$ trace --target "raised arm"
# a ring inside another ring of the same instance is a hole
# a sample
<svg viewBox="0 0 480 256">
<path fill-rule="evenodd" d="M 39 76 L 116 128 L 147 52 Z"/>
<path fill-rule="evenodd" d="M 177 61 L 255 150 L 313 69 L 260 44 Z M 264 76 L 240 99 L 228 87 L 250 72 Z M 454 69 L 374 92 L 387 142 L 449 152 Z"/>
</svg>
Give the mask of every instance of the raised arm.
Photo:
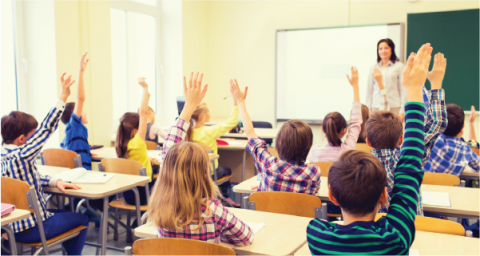
<svg viewBox="0 0 480 256">
<path fill-rule="evenodd" d="M 204 127 L 204 131 L 211 136 L 215 138 L 219 138 L 223 135 L 229 131 L 238 124 L 238 116 L 239 112 L 238 107 L 235 100 L 232 101 L 234 101 L 234 105 L 227 121 L 217 125 L 211 126 L 206 126 Z"/>
<path fill-rule="evenodd" d="M 361 130 L 362 118 L 360 99 L 359 95 L 358 76 L 358 71 L 355 67 L 351 67 L 351 79 L 347 74 L 347 78 L 352 87 L 354 94 L 354 98 L 353 107 L 350 120 L 350 123 L 345 141 L 341 144 L 342 150 L 354 150 Z"/>
<path fill-rule="evenodd" d="M 469 119 L 469 131 L 470 129 L 469 136 L 469 140 L 477 141 L 476 138 L 475 128 L 476 112 L 475 108 L 472 104 L 471 109 L 471 115 Z"/>
<path fill-rule="evenodd" d="M 248 87 L 245 87 L 245 89 L 243 93 L 240 88 L 236 79 L 232 80 L 230 80 L 230 90 L 237 104 L 242 117 L 243 127 L 244 125 L 245 132 L 249 140 L 253 138 L 257 138 L 258 137 L 254 130 L 253 124 L 246 109 L 245 102 L 248 90 Z"/>
<path fill-rule="evenodd" d="M 141 104 L 139 114 L 140 114 L 139 123 L 139 127 L 137 133 L 141 139 L 145 141 L 147 128 L 148 111 L 149 109 L 148 104 L 150 95 L 148 91 L 148 86 L 146 82 L 145 83 L 145 78 L 142 77 L 138 79 L 138 83 L 142 86 L 143 90 L 143 92 Z"/>
<path fill-rule="evenodd" d="M 360 102 L 359 90 L 358 81 L 358 70 L 355 68 L 357 67 L 351 67 L 351 79 L 348 75 L 348 74 L 346 75 L 348 80 L 352 87 L 354 94 L 354 102 Z"/>
<path fill-rule="evenodd" d="M 85 52 L 82 56 L 80 60 L 80 64 L 79 75 L 78 79 L 79 79 L 78 83 L 77 94 L 77 101 L 75 105 L 74 112 L 75 115 L 80 118 L 82 117 L 83 107 L 83 106 L 85 99 L 85 95 L 84 84 L 83 79 L 84 71 L 86 68 L 89 59 L 86 59 L 87 52 Z"/>
<path fill-rule="evenodd" d="M 380 92 L 380 105 L 379 110 L 389 111 L 390 110 L 388 102 L 387 91 L 386 93 L 385 87 L 383 81 L 383 76 L 380 70 L 378 67 L 374 67 L 373 72 L 373 76 L 378 85 Z"/>
</svg>

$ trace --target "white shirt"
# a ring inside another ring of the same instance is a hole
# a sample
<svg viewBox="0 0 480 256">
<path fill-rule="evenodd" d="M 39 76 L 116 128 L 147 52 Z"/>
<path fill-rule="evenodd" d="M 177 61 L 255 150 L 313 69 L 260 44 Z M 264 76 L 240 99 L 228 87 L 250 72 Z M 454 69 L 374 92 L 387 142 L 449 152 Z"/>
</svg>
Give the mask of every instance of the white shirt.
<svg viewBox="0 0 480 256">
<path fill-rule="evenodd" d="M 384 68 L 380 62 L 370 68 L 367 85 L 366 104 L 369 109 L 376 108 L 380 108 L 382 96 L 378 85 L 373 76 L 373 71 L 374 67 L 378 67 L 382 73 L 384 86 L 387 93 L 388 101 L 390 108 L 400 108 L 400 113 L 404 112 L 403 106 L 407 101 L 405 88 L 403 87 L 402 82 L 403 63 L 396 61 L 394 65 L 390 60 Z"/>
<path fill-rule="evenodd" d="M 153 140 L 157 135 L 164 139 L 165 139 L 168 134 L 167 132 L 162 129 L 159 125 L 153 124 L 150 129 L 149 135 L 148 133 L 149 138 Z"/>
</svg>

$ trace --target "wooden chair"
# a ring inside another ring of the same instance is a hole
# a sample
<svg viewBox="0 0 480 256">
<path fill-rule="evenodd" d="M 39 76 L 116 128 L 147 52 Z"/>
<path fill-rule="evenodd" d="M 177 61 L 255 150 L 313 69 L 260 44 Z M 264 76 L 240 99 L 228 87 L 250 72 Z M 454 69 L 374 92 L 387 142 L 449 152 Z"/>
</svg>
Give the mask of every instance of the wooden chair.
<svg viewBox="0 0 480 256">
<path fill-rule="evenodd" d="M 145 140 L 147 141 L 145 141 L 147 148 L 147 150 L 156 150 L 158 146 L 158 144 L 152 141 Z"/>
<path fill-rule="evenodd" d="M 314 162 L 310 163 L 319 166 L 321 171 L 321 176 L 324 177 L 328 177 L 329 170 L 331 166 L 332 166 L 334 162 Z"/>
<path fill-rule="evenodd" d="M 73 169 L 73 168 L 82 167 L 82 163 L 80 155 L 73 151 L 62 149 L 46 149 L 42 151 L 41 156 L 42 164 L 45 165 L 50 166 L 63 167 Z"/>
<path fill-rule="evenodd" d="M 276 213 L 293 215 L 298 216 L 312 218 L 327 219 L 327 204 L 322 202 L 318 197 L 301 193 L 285 192 L 272 192 L 256 192 L 250 195 L 247 205 L 248 209 Z"/>
<path fill-rule="evenodd" d="M 365 143 L 357 143 L 355 149 L 356 150 L 368 152 L 370 152 L 371 148 L 372 150 L 373 148 L 369 146 Z"/>
<path fill-rule="evenodd" d="M 451 174 L 439 173 L 425 172 L 424 174 L 424 178 L 422 184 L 434 185 L 449 186 L 461 185 L 460 179 L 458 176 L 452 175 Z"/>
<path fill-rule="evenodd" d="M 127 242 L 132 241 L 132 237 L 133 233 L 131 229 L 131 213 L 137 210 L 136 206 L 128 204 L 122 196 L 121 198 L 121 194 L 117 194 L 117 199 L 109 203 L 109 206 L 115 209 L 115 216 L 109 214 L 115 221 L 115 227 L 114 240 L 118 240 L 118 223 L 127 230 Z M 147 176 L 145 169 L 140 162 L 126 159 L 117 158 L 115 159 L 103 159 L 99 166 L 100 171 L 114 173 L 132 175 L 136 175 Z M 118 217 L 118 210 L 127 210 L 127 223 L 121 222 Z M 139 210 L 137 213 L 137 222 L 139 226 L 141 223 L 140 212 L 144 212 L 147 211 L 148 205 L 141 205 Z M 148 181 L 143 185 L 138 185 L 145 188 L 148 202 L 150 194 L 148 183 L 150 182 Z"/>
<path fill-rule="evenodd" d="M 169 238 L 151 238 L 149 239 L 144 239 L 138 240 L 133 243 L 133 248 L 128 245 L 125 249 L 126 255 L 200 255 L 235 255 L 235 253 L 232 249 L 222 245 L 191 239 Z"/>
<path fill-rule="evenodd" d="M 465 229 L 461 224 L 448 220 L 433 218 L 421 216 L 416 216 L 415 221 L 415 226 L 416 230 L 437 233 L 450 234 L 454 235 L 465 236 Z M 376 221 L 387 214 L 385 213 L 381 213 L 376 215 L 375 220 Z"/>
<path fill-rule="evenodd" d="M 41 216 L 36 192 L 34 187 L 25 182 L 7 177 L 1 177 L 1 199 L 2 203 L 14 204 L 17 209 L 23 209 L 29 211 L 37 216 Z M 39 255 L 43 250 L 43 254 L 49 255 L 49 247 L 59 244 L 78 235 L 80 232 L 88 227 L 82 226 L 76 227 L 64 233 L 50 239 L 46 240 L 43 224 L 41 218 L 36 218 L 36 224 L 39 230 L 41 241 L 36 243 L 26 243 L 16 242 L 19 244 L 32 247 L 32 254 L 34 250 L 36 252 L 32 255 Z M 35 248 L 39 247 L 39 249 Z"/>
<path fill-rule="evenodd" d="M 470 148 L 478 155 L 480 155 L 480 150 L 476 148 Z"/>
</svg>

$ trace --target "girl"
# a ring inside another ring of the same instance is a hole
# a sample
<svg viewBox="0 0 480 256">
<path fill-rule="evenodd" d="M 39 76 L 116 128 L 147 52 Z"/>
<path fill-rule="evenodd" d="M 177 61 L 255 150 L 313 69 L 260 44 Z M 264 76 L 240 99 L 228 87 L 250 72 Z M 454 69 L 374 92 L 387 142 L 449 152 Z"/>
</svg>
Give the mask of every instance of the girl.
<svg viewBox="0 0 480 256">
<path fill-rule="evenodd" d="M 125 113 L 120 119 L 120 124 L 117 131 L 117 135 L 115 147 L 118 158 L 124 158 L 138 161 L 146 168 L 147 174 L 150 178 L 150 188 L 154 184 L 152 180 L 152 165 L 147 153 L 147 148 L 145 142 L 146 133 L 147 129 L 148 103 L 150 95 L 148 91 L 148 86 L 145 81 L 145 78 L 139 78 L 138 82 L 143 88 L 143 95 L 141 105 L 139 112 L 140 114 L 129 112 Z M 135 205 L 135 199 L 133 191 L 130 190 L 123 193 L 125 200 L 128 204 Z M 137 187 L 140 195 L 140 204 L 145 205 L 147 204 L 145 187 Z"/>
<path fill-rule="evenodd" d="M 208 145 L 216 155 L 218 153 L 218 149 L 216 140 L 237 125 L 238 119 L 238 113 L 239 113 L 236 101 L 234 99 L 234 106 L 227 121 L 221 124 L 212 126 L 205 126 L 205 123 L 210 121 L 210 114 L 206 103 L 202 103 L 197 106 L 191 117 L 191 121 L 192 123 L 187 132 L 185 141 L 191 141 Z M 230 180 L 220 185 L 220 189 L 225 200 L 231 205 L 235 207 L 240 207 L 240 205 L 231 200 L 228 195 L 228 190 L 230 187 Z M 218 160 L 215 160 L 215 165 L 217 173 L 217 180 L 232 173 L 229 167 L 218 165 Z M 211 175 L 214 175 L 212 171 Z"/>
<path fill-rule="evenodd" d="M 188 129 L 190 125 L 186 120 L 190 120 L 192 114 L 205 95 L 207 88 L 206 84 L 202 92 L 201 85 L 203 73 L 200 77 L 197 84 L 198 72 L 193 85 L 191 76 L 188 88 L 184 77 L 184 92 L 186 100 L 185 105 L 175 126 L 173 126 L 164 142 L 161 158 L 162 167 L 149 202 L 148 214 L 149 220 L 157 226 L 157 237 L 189 238 L 219 244 L 221 240 L 232 243 L 238 246 L 247 246 L 253 243 L 253 231 L 244 223 L 233 215 L 228 209 L 223 207 L 219 200 L 221 196 L 217 187 L 210 177 L 209 166 L 209 157 L 207 152 L 200 144 L 184 141 Z"/>
<path fill-rule="evenodd" d="M 359 98 L 358 75 L 358 71 L 354 66 L 351 68 L 352 78 L 347 77 L 354 91 L 354 96 L 353 109 L 351 113 L 350 124 L 346 140 L 342 143 L 341 138 L 347 133 L 347 123 L 343 116 L 337 112 L 332 112 L 326 115 L 323 120 L 322 129 L 326 135 L 327 143 L 323 146 L 317 145 L 313 147 L 309 159 L 310 162 L 335 162 L 343 152 L 343 151 L 355 149 L 356 144 L 360 133 L 362 121 L 362 115 L 361 106 Z"/>
<path fill-rule="evenodd" d="M 358 138 L 357 143 L 366 143 L 366 140 L 367 134 L 365 125 L 370 115 L 369 110 L 369 109 L 366 105 L 362 104 L 361 107 L 362 119 L 361 130 Z"/>
</svg>

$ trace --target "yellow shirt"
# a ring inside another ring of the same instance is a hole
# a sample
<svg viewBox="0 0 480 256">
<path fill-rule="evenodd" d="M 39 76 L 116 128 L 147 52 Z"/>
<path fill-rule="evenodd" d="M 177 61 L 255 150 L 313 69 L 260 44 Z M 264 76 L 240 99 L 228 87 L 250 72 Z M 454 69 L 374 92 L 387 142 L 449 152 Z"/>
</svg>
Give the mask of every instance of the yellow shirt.
<svg viewBox="0 0 480 256">
<path fill-rule="evenodd" d="M 221 124 L 212 126 L 204 126 L 199 128 L 193 129 L 192 134 L 192 140 L 195 142 L 204 144 L 209 146 L 213 151 L 216 155 L 218 152 L 217 144 L 216 140 L 229 131 L 238 124 L 238 117 L 239 111 L 237 106 L 234 106 L 227 121 Z M 215 160 L 215 167 L 218 167 L 218 160 Z"/>
<path fill-rule="evenodd" d="M 146 167 L 147 175 L 149 178 L 150 176 L 150 181 L 151 183 L 152 173 L 152 168 L 150 160 L 147 153 L 147 149 L 145 141 L 137 134 L 134 137 L 134 138 L 130 140 L 127 146 L 127 151 L 128 159 L 137 161 L 141 163 L 143 167 Z"/>
</svg>

